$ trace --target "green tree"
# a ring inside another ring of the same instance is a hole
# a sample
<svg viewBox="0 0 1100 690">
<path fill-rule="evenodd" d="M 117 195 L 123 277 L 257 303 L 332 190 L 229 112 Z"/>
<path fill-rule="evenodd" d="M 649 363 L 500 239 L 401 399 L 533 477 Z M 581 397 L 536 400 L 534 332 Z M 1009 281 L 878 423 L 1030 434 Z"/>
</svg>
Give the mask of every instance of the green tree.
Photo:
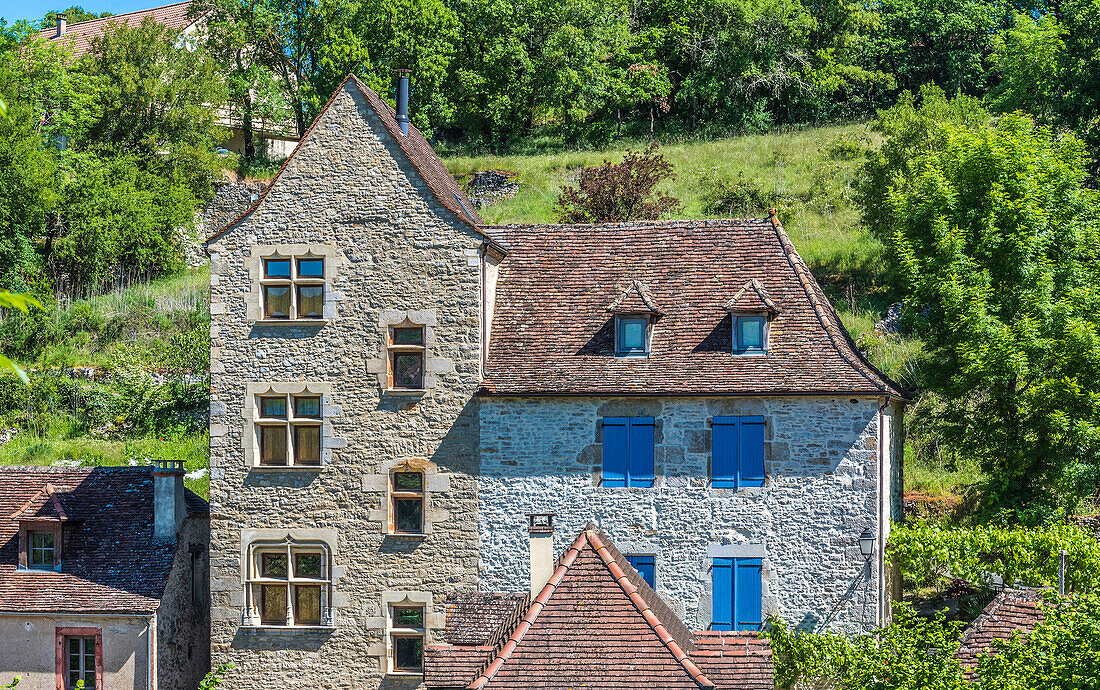
<svg viewBox="0 0 1100 690">
<path fill-rule="evenodd" d="M 978 459 L 987 477 L 979 497 L 988 517 L 1000 510 L 1006 520 L 1048 520 L 1055 508 L 1073 510 L 1079 499 L 1096 494 L 1100 465 L 1100 283 L 1098 255 L 1097 192 L 1085 186 L 1087 157 L 1084 145 L 1074 135 L 1056 135 L 1022 115 L 1008 115 L 993 123 L 966 123 L 976 111 L 967 101 L 955 106 L 931 98 L 928 112 L 905 101 L 881 117 L 880 128 L 891 133 L 882 156 L 872 161 L 872 179 L 877 179 L 865 211 L 879 235 L 889 238 L 899 262 L 906 295 L 904 319 L 923 340 L 930 359 L 925 369 L 926 385 L 944 401 L 935 420 L 957 454 Z M 928 116 L 947 108 L 949 120 L 937 123 Z"/>
<path fill-rule="evenodd" d="M 63 13 L 66 17 L 69 24 L 113 16 L 111 12 L 103 12 L 98 14 L 84 10 L 81 6 L 74 5 L 60 12 L 54 10 L 48 11 L 40 23 L 40 28 L 47 29 L 55 27 L 58 15 Z"/>
</svg>

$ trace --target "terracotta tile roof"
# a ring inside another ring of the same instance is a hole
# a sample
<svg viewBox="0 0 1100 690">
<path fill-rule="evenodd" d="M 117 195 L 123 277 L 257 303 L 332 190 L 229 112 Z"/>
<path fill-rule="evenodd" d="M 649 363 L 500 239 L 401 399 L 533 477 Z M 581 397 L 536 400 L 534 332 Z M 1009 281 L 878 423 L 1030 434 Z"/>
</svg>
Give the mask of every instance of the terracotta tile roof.
<svg viewBox="0 0 1100 690">
<path fill-rule="evenodd" d="M 153 540 L 153 478 L 149 467 L 74 468 L 33 468 L 0 468 L 0 611 L 67 613 L 106 613 L 151 614 L 157 609 L 174 556 L 174 544 Z M 17 571 L 19 521 L 15 516 L 26 511 L 27 505 L 42 504 L 41 497 L 50 495 L 47 485 L 68 514 L 61 572 Z M 187 490 L 185 503 L 192 515 L 209 514 L 206 502 Z"/>
<path fill-rule="evenodd" d="M 771 690 L 775 687 L 773 659 L 769 640 L 758 636 L 756 632 L 733 632 L 703 631 L 694 633 L 695 647 L 690 656 L 707 676 L 720 688 L 735 688 L 739 690 Z"/>
<path fill-rule="evenodd" d="M 38 31 L 36 36 L 47 40 L 64 42 L 70 45 L 74 57 L 79 57 L 90 51 L 92 39 L 104 34 L 111 25 L 124 24 L 128 26 L 138 26 L 147 18 L 151 18 L 158 23 L 174 30 L 182 31 L 196 22 L 200 18 L 189 16 L 191 1 L 183 2 L 80 22 L 68 24 L 64 35 L 58 38 L 56 34 L 56 26 Z"/>
<path fill-rule="evenodd" d="M 779 313 L 781 309 L 768 292 L 761 281 L 756 278 L 752 278 L 732 297 L 723 305 L 724 309 L 731 312 L 762 312 Z"/>
<path fill-rule="evenodd" d="M 537 687 L 549 689 L 586 688 L 647 689 L 656 688 L 772 688 L 770 646 L 749 634 L 731 633 L 709 637 L 701 648 L 694 640 L 691 632 L 648 585 L 600 530 L 590 524 L 559 559 L 555 572 L 498 651 L 492 645 L 430 646 L 425 653 L 425 682 L 428 687 L 486 689 L 531 687 L 532 678 L 538 680 Z M 701 668 L 704 663 L 729 684 L 718 684 Z"/>
<path fill-rule="evenodd" d="M 964 631 L 956 657 L 970 676 L 978 664 L 978 655 L 995 653 L 991 642 L 996 639 L 1004 640 L 1010 638 L 1014 632 L 1027 633 L 1044 620 L 1045 615 L 1040 607 L 1043 599 L 1043 590 L 1032 588 L 1006 589 L 998 593 L 982 612 Z"/>
<path fill-rule="evenodd" d="M 681 220 L 591 225 L 500 226 L 510 252 L 500 265 L 483 392 L 501 394 L 832 394 L 905 396 L 904 392 L 867 362 L 841 325 L 839 319 L 774 215 L 769 218 L 741 220 Z M 606 308 L 632 280 L 642 281 L 665 313 L 654 329 L 649 358 L 614 357 L 613 320 Z M 766 296 L 783 310 L 772 319 L 768 356 L 740 357 L 731 354 L 732 322 L 726 304 L 755 278 Z"/>
<path fill-rule="evenodd" d="M 512 631 L 530 604 L 529 593 L 491 593 L 471 591 L 459 591 L 448 596 L 446 604 L 446 641 L 452 645 L 481 646 L 497 647 Z"/>
<path fill-rule="evenodd" d="M 658 315 L 663 313 L 659 308 L 648 286 L 637 280 L 633 280 L 626 286 L 615 300 L 608 306 L 607 311 L 613 314 L 641 314 L 645 313 Z"/>
<path fill-rule="evenodd" d="M 418 129 L 410 122 L 407 135 L 402 134 L 396 119 L 396 112 L 371 89 L 353 75 L 347 75 L 303 135 L 294 150 L 280 168 L 271 182 L 255 202 L 232 221 L 207 238 L 207 243 L 214 240 L 254 211 L 277 184 L 281 175 L 340 93 L 350 84 L 354 84 L 426 184 L 432 195 L 461 221 L 489 239 L 499 244 L 497 237 L 486 231 L 483 220 L 477 215 L 473 205 Z"/>
</svg>

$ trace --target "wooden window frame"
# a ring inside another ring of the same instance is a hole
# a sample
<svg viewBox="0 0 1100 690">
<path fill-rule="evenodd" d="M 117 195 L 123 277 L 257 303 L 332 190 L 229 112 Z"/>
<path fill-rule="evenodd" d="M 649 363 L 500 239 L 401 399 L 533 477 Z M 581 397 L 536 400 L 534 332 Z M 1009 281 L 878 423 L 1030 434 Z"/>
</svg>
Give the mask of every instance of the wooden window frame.
<svg viewBox="0 0 1100 690">
<path fill-rule="evenodd" d="M 621 314 L 614 317 L 614 348 L 616 357 L 646 357 L 650 354 L 651 346 L 651 335 L 653 320 L 649 314 Z M 622 342 L 624 321 L 643 321 L 643 348 L 625 348 Z"/>
<path fill-rule="evenodd" d="M 104 688 L 103 679 L 102 629 L 98 627 L 56 627 L 55 632 L 55 684 L 56 690 L 69 690 L 70 686 L 67 685 L 67 664 L 68 658 L 67 639 L 74 637 L 94 637 L 95 655 L 95 681 L 97 690 Z"/>
<path fill-rule="evenodd" d="M 37 520 L 20 521 L 17 569 L 44 572 L 56 572 L 61 571 L 63 551 L 63 524 L 57 521 Z M 54 540 L 54 563 L 51 567 L 31 566 L 32 538 L 33 533 L 52 533 Z"/>
<path fill-rule="evenodd" d="M 260 258 L 260 267 L 259 294 L 261 321 L 272 323 L 279 323 L 300 321 L 305 322 L 319 322 L 324 320 L 324 303 L 327 290 L 325 276 L 327 272 L 326 257 L 311 254 L 293 255 L 276 254 Z M 269 316 L 267 311 L 266 292 L 267 287 L 287 287 L 289 295 L 289 310 L 287 317 L 277 317 Z M 302 287 L 318 287 L 322 287 L 322 313 L 317 316 L 299 314 L 300 304 L 299 292 Z M 322 260 L 322 274 L 321 278 L 311 277 L 300 276 L 300 263 L 304 260 Z M 272 261 L 290 261 L 289 277 L 268 277 L 267 264 Z"/>
<path fill-rule="evenodd" d="M 304 391 L 300 393 L 263 393 L 255 395 L 255 419 L 254 423 L 257 448 L 256 466 L 267 467 L 321 467 L 323 463 L 323 424 L 324 402 L 322 394 Z M 282 464 L 264 462 L 263 429 L 282 428 L 284 432 L 284 440 L 286 451 L 286 462 Z M 309 427 L 317 429 L 317 462 L 300 462 L 297 444 L 297 434 L 300 429 Z M 285 400 L 286 412 L 285 417 L 263 417 L 263 400 L 280 399 Z M 317 398 L 318 416 L 298 416 L 298 400 Z"/>
<path fill-rule="evenodd" d="M 422 603 L 406 602 L 388 604 L 387 611 L 387 652 L 388 670 L 390 674 L 416 676 L 423 675 L 423 659 L 424 649 L 427 643 L 427 624 L 428 610 L 426 605 Z M 417 667 L 397 667 L 396 639 L 414 639 L 420 641 L 421 649 L 421 665 Z M 396 612 L 400 609 L 419 609 L 421 613 L 421 627 L 397 626 L 396 621 Z"/>
<path fill-rule="evenodd" d="M 320 542 L 301 542 L 291 539 L 278 542 L 257 541 L 249 545 L 245 587 L 247 616 L 252 627 L 286 628 L 332 628 L 332 575 L 331 552 L 327 544 Z M 262 601 L 264 587 L 280 586 L 285 588 L 286 616 L 284 624 L 262 619 L 263 608 Z M 320 602 L 319 621 L 302 623 L 298 616 L 297 587 L 320 587 Z M 267 554 L 286 555 L 287 577 L 266 577 L 262 571 L 262 557 Z M 297 574 L 295 555 L 316 555 L 320 557 L 321 577 L 304 577 Z"/>
<path fill-rule="evenodd" d="M 388 390 L 400 392 L 421 392 L 425 390 L 425 382 L 427 374 L 427 327 L 422 324 L 413 324 L 408 322 L 390 326 L 388 330 L 387 346 Z M 421 367 L 419 387 L 413 387 L 397 386 L 395 378 L 396 366 L 396 358 L 402 355 L 419 355 Z M 421 332 L 420 345 L 395 343 L 395 331 L 418 328 Z"/>
<path fill-rule="evenodd" d="M 733 315 L 732 326 L 732 350 L 734 355 L 758 356 L 767 354 L 769 347 L 770 315 L 766 313 L 742 313 Z M 748 348 L 741 345 L 741 324 L 742 320 L 759 320 L 761 324 L 761 346 Z"/>
<path fill-rule="evenodd" d="M 390 508 L 389 533 L 394 536 L 421 537 L 426 535 L 427 509 L 427 495 L 426 488 L 427 476 L 423 471 L 404 468 L 395 468 L 389 475 L 389 491 L 390 497 L 389 502 Z M 403 531 L 398 529 L 397 505 L 399 500 L 416 500 L 420 500 L 421 508 L 419 530 L 415 532 Z M 421 482 L 419 491 L 399 490 L 396 486 L 396 477 L 400 474 L 419 474 Z"/>
</svg>

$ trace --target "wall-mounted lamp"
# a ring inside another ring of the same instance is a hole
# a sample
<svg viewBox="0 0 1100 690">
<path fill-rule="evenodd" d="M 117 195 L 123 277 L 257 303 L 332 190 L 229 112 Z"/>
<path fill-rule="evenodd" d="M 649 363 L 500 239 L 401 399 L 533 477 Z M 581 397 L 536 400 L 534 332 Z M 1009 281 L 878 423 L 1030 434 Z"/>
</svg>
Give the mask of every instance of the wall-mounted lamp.
<svg viewBox="0 0 1100 690">
<path fill-rule="evenodd" d="M 865 559 L 869 559 L 874 552 L 875 536 L 869 528 L 866 528 L 859 537 L 859 545 L 861 554 L 863 555 Z"/>
</svg>

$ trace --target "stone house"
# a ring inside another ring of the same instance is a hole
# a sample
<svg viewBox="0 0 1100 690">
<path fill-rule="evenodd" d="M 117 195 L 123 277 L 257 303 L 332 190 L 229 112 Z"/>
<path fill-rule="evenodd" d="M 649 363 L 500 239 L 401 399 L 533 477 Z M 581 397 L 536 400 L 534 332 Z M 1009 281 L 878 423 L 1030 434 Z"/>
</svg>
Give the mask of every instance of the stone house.
<svg viewBox="0 0 1100 690">
<path fill-rule="evenodd" d="M 91 51 L 93 39 L 102 35 L 114 25 L 138 26 L 148 18 L 178 33 L 178 45 L 193 45 L 203 34 L 206 18 L 205 14 L 196 14 L 191 11 L 191 0 L 69 24 L 64 14 L 59 15 L 55 26 L 37 32 L 36 37 L 47 41 L 65 43 L 76 59 Z M 293 122 L 281 122 L 255 117 L 253 121 L 253 133 L 256 150 L 275 160 L 287 157 L 297 144 L 297 134 Z M 228 150 L 239 155 L 244 153 L 245 141 L 242 131 L 242 116 L 231 107 L 227 106 L 218 112 L 217 124 L 228 130 L 228 138 L 221 144 Z"/>
<path fill-rule="evenodd" d="M 868 630 L 888 618 L 892 586 L 881 551 L 900 508 L 903 391 L 874 369 L 856 348 L 775 216 L 753 220 L 667 221 L 589 226 L 487 226 L 407 116 L 399 87 L 398 113 L 352 76 L 335 93 L 270 186 L 251 207 L 206 242 L 211 258 L 211 431 L 212 655 L 238 667 L 232 687 L 261 687 L 275 671 L 289 687 L 314 687 L 320 674 L 328 687 L 417 687 L 423 680 L 424 646 L 446 642 L 446 599 L 457 591 L 516 592 L 532 585 L 526 516 L 552 513 L 559 528 L 543 547 L 562 555 L 590 522 L 598 526 L 688 629 L 732 632 L 756 629 L 773 613 L 804 629 Z"/>
<path fill-rule="evenodd" d="M 145 688 L 151 690 L 194 690 L 209 668 L 208 511 L 206 502 L 183 487 L 183 467 L 169 463 L 156 467 L 53 468 L 49 467 L 2 468 L 0 479 L 0 685 L 20 675 L 19 690 L 70 690 L 82 679 L 86 688 Z"/>
</svg>

